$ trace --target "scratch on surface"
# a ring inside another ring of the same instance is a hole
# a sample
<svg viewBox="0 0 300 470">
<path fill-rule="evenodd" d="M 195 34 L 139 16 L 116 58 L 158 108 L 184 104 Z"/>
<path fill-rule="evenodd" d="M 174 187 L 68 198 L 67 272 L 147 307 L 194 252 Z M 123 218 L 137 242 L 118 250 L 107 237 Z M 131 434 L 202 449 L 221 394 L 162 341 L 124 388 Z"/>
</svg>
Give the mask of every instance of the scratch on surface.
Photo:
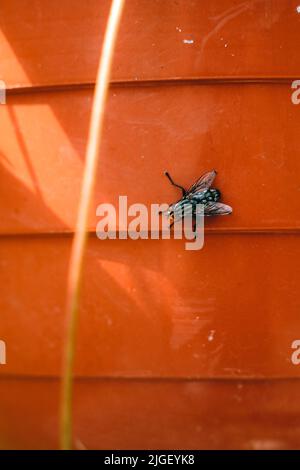
<svg viewBox="0 0 300 470">
<path fill-rule="evenodd" d="M 279 440 L 270 438 L 271 439 L 264 438 L 262 439 L 254 439 L 249 442 L 248 445 L 251 449 L 256 450 L 272 450 L 281 449 L 285 448 L 285 444 L 284 441 Z"/>
<path fill-rule="evenodd" d="M 79 438 L 75 438 L 75 449 L 78 450 L 87 450 L 87 448 Z"/>
<path fill-rule="evenodd" d="M 246 1 L 240 4 L 229 8 L 218 15 L 209 17 L 214 21 L 220 21 L 230 15 L 232 15 L 236 16 L 238 10 L 248 8 L 252 2 Z"/>
<path fill-rule="evenodd" d="M 218 21 L 218 22 L 215 26 L 204 38 L 201 44 L 200 54 L 200 58 L 210 38 L 226 25 L 225 24 L 239 15 L 250 8 L 251 4 L 250 2 L 245 2 L 237 6 L 230 8 L 225 11 L 220 15 L 212 18 L 214 21 Z"/>
<path fill-rule="evenodd" d="M 172 347 L 176 349 L 188 343 L 192 340 L 193 337 L 205 330 L 212 320 L 212 317 L 215 309 L 213 299 L 207 299 L 204 301 L 190 301 L 189 305 L 184 304 L 180 301 L 175 305 L 174 303 L 175 310 L 175 314 L 172 319 L 172 329 L 170 341 Z"/>
</svg>

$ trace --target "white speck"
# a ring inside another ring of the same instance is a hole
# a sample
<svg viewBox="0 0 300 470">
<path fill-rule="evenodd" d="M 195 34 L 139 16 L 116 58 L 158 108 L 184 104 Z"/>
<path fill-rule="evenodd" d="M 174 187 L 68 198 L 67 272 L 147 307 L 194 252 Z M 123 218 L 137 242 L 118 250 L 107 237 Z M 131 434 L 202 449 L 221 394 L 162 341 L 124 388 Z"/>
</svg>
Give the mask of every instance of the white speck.
<svg viewBox="0 0 300 470">
<path fill-rule="evenodd" d="M 176 27 L 176 29 L 178 32 L 182 32 L 182 29 L 180 27 Z"/>
<path fill-rule="evenodd" d="M 296 7 L 297 14 L 298 12 L 300 15 L 300 5 Z"/>
<path fill-rule="evenodd" d="M 213 341 L 215 333 L 215 330 L 211 330 L 208 336 L 208 341 L 211 341 L 209 342 Z"/>
<path fill-rule="evenodd" d="M 228 47 L 228 43 L 225 43 L 224 47 L 227 48 Z"/>
<path fill-rule="evenodd" d="M 185 44 L 193 44 L 194 42 L 194 40 L 190 39 L 184 39 L 183 42 Z"/>
</svg>

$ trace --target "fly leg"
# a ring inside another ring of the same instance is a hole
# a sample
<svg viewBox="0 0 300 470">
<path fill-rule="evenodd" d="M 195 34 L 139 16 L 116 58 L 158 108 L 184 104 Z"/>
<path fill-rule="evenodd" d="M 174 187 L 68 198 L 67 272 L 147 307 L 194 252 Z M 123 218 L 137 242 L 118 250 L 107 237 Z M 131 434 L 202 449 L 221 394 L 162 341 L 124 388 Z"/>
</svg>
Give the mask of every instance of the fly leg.
<svg viewBox="0 0 300 470">
<path fill-rule="evenodd" d="M 194 240 L 196 240 L 197 236 L 196 228 L 197 229 L 196 221 L 194 218 L 193 222 L 193 226 Z"/>
</svg>

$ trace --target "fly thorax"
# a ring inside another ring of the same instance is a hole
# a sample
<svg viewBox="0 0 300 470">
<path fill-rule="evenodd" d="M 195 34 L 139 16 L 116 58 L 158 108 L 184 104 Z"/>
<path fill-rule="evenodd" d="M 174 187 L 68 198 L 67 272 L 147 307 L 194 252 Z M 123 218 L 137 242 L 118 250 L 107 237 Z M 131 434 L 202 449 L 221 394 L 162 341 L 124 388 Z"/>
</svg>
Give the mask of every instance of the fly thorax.
<svg viewBox="0 0 300 470">
<path fill-rule="evenodd" d="M 220 200 L 221 194 L 219 190 L 215 188 L 211 188 L 202 191 L 193 195 L 191 199 L 194 203 L 206 204 L 210 202 L 216 202 Z"/>
</svg>

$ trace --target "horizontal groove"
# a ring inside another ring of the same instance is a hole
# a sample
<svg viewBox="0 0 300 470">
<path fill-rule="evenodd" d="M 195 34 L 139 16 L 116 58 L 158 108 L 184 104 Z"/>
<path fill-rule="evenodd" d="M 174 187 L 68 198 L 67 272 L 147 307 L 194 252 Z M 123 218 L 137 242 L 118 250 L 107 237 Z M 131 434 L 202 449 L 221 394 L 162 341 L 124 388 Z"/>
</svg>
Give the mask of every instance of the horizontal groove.
<svg viewBox="0 0 300 470">
<path fill-rule="evenodd" d="M 74 379 L 78 382 L 105 382 L 103 381 L 112 382 L 151 382 L 178 382 L 176 383 L 185 382 L 216 383 L 231 383 L 235 382 L 239 383 L 242 382 L 246 383 L 259 384 L 273 382 L 300 382 L 300 377 L 292 376 L 288 377 L 279 375 L 280 376 L 273 376 L 269 377 L 263 376 L 254 376 L 250 377 L 246 376 L 222 376 L 212 377 L 182 376 L 133 376 L 135 375 L 127 376 L 76 376 L 75 374 Z M 59 381 L 61 380 L 60 376 L 47 375 L 41 376 L 40 375 L 0 374 L 0 380 L 23 381 L 33 381 L 31 382 L 40 381 Z"/>
<path fill-rule="evenodd" d="M 205 235 L 246 235 L 250 234 L 273 235 L 300 235 L 300 228 L 222 228 L 216 227 L 214 228 L 205 228 Z M 0 240 L 6 238 L 18 238 L 22 237 L 27 238 L 39 238 L 62 237 L 70 237 L 74 236 L 75 231 L 69 231 L 64 231 L 42 232 L 11 232 L 0 233 Z M 88 231 L 89 237 L 93 238 L 97 238 L 95 231 Z M 168 239 L 158 238 L 160 239 L 153 239 L 153 241 L 168 241 Z M 140 239 L 136 241 L 144 241 L 151 240 L 150 233 L 148 239 Z M 125 241 L 131 240 L 129 236 L 128 239 L 121 239 L 121 241 Z M 117 241 L 120 239 L 112 239 L 112 241 Z M 174 240 L 172 239 L 172 232 L 170 241 Z"/>
<path fill-rule="evenodd" d="M 140 79 L 114 80 L 110 82 L 110 87 L 142 87 L 175 86 L 198 85 L 244 85 L 251 84 L 255 85 L 272 84 L 290 84 L 300 77 L 290 76 L 282 76 L 274 77 L 270 76 L 260 77 L 242 76 L 238 77 L 221 77 L 223 76 L 211 77 L 190 77 L 189 78 L 179 77 L 156 79 Z M 6 90 L 8 95 L 32 93 L 51 92 L 86 89 L 94 89 L 95 83 L 93 82 L 72 82 L 64 84 L 33 85 L 17 86 L 8 86 Z"/>
</svg>

